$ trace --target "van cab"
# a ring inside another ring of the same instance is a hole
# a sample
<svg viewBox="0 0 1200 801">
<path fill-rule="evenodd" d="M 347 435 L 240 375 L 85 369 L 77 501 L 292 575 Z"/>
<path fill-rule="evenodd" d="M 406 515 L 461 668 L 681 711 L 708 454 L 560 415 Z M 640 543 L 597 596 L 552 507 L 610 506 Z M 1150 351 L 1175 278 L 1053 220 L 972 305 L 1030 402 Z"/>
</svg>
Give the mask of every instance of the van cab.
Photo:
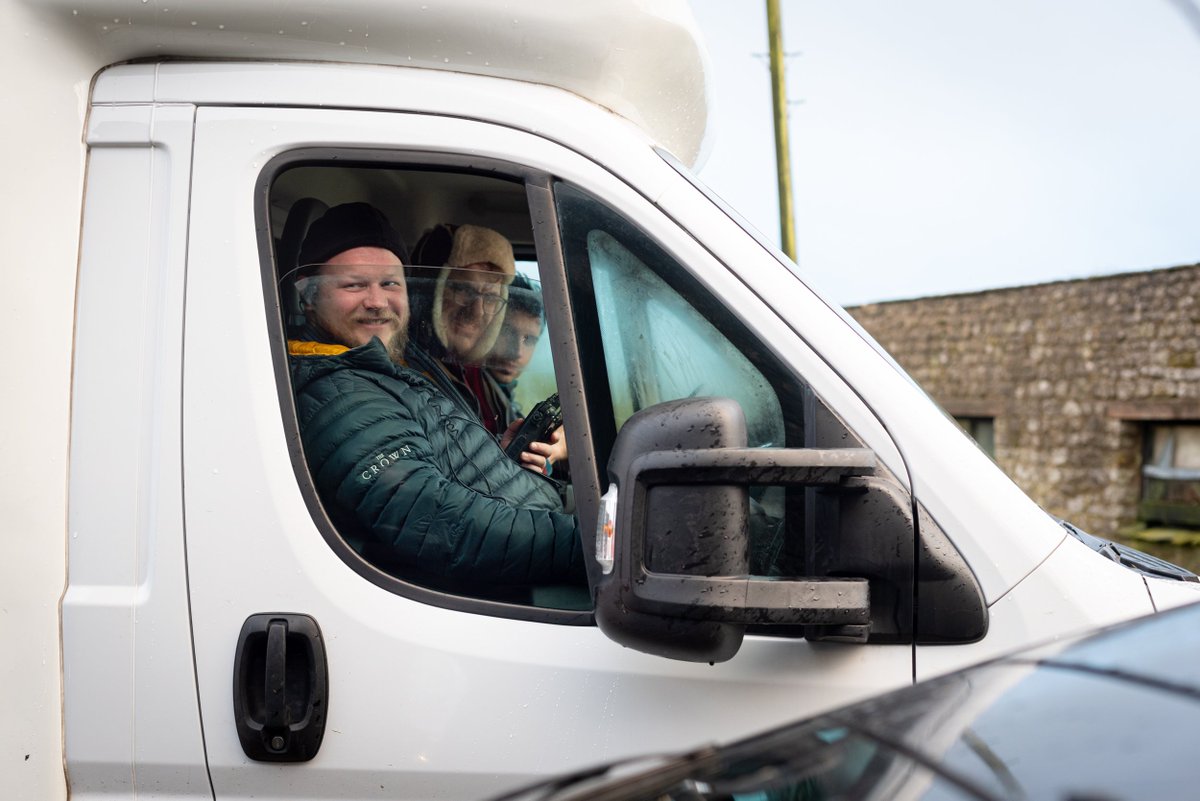
<svg viewBox="0 0 1200 801">
<path fill-rule="evenodd" d="M 574 766 L 703 742 L 715 727 L 731 738 L 976 662 L 1021 645 L 1194 600 L 1199 584 L 1107 559 L 1031 502 L 841 309 L 821 296 L 795 265 L 754 234 L 692 175 L 708 125 L 705 54 L 683 2 L 486 3 L 338 2 L 181 4 L 4 0 L 3 57 L 15 108 L 2 148 L 9 182 L 3 327 L 10 376 L 3 414 L 4 617 L 4 797 L 475 798 Z M 516 395 L 526 409 L 557 391 L 570 453 L 566 495 L 587 555 L 588 591 L 543 587 L 517 598 L 422 583 L 366 560 L 336 527 L 307 467 L 289 374 L 285 330 L 297 309 L 285 278 L 301 232 L 325 208 L 357 200 L 381 209 L 410 244 L 436 225 L 485 224 L 511 241 L 519 271 L 541 287 L 547 326 Z"/>
</svg>

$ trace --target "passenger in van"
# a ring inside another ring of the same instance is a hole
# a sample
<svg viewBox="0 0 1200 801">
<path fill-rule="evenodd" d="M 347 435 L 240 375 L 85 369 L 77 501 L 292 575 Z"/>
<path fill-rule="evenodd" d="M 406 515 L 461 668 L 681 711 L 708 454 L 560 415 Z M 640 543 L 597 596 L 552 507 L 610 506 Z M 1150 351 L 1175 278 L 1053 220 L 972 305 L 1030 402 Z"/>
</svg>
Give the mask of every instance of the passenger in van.
<svg viewBox="0 0 1200 801">
<path fill-rule="evenodd" d="M 430 363 L 419 365 L 448 395 L 456 396 L 477 414 L 486 428 L 494 434 L 503 432 L 507 423 L 501 416 L 503 404 L 497 390 L 486 383 L 482 371 L 482 362 L 500 334 L 509 297 L 508 287 L 516 273 L 511 244 L 499 233 L 489 228 L 471 225 L 456 226 L 440 225 L 424 233 L 414 250 L 414 267 L 410 273 L 410 296 L 412 300 L 412 337 L 431 358 Z"/>
<path fill-rule="evenodd" d="M 532 359 L 545 328 L 544 307 L 540 291 L 526 275 L 518 273 L 509 287 L 509 298 L 503 323 L 495 344 L 485 359 L 484 375 L 502 406 L 502 418 L 508 426 L 524 419 L 524 412 L 514 396 L 518 381 Z M 546 474 L 552 474 L 556 463 L 566 464 L 567 449 L 561 428 L 552 433 L 550 442 L 533 442 L 529 448 L 546 458 Z M 561 469 L 556 477 L 564 475 Z"/>
<path fill-rule="evenodd" d="M 426 584 L 479 596 L 481 589 L 502 598 L 513 588 L 583 582 L 584 574 L 576 519 L 564 513 L 554 484 L 516 465 L 476 418 L 431 383 L 413 365 L 430 357 L 408 341 L 409 303 L 404 267 L 409 251 L 382 213 L 364 202 L 333 207 L 312 224 L 301 247 L 295 281 L 306 323 L 289 338 L 290 363 L 303 448 L 313 479 L 332 519 L 351 546 L 376 565 Z M 507 283 L 502 279 L 481 285 L 494 291 Z"/>
<path fill-rule="evenodd" d="M 504 419 L 507 425 L 522 417 L 522 409 L 514 397 L 518 380 L 531 361 L 545 327 L 543 305 L 540 294 L 525 275 L 517 274 L 509 288 L 509 298 L 504 319 L 496 343 L 486 357 L 484 374 L 496 388 L 503 408 Z"/>
<path fill-rule="evenodd" d="M 479 417 L 485 428 L 504 439 L 516 431 L 521 418 L 508 414 L 512 398 L 483 370 L 483 363 L 503 334 L 514 299 L 512 283 L 520 279 L 527 292 L 515 301 L 520 308 L 527 308 L 528 279 L 517 276 L 511 243 L 501 234 L 489 228 L 473 225 L 439 225 L 424 233 L 414 249 L 414 266 L 410 271 L 410 298 L 412 305 L 412 338 L 420 347 L 413 365 L 429 376 L 447 395 L 456 398 Z M 551 473 L 554 461 L 566 459 L 566 444 L 560 431 L 551 436 L 554 444 L 535 442 L 520 456 L 521 465 L 533 471 Z M 541 302 L 538 298 L 538 335 L 541 330 Z"/>
</svg>

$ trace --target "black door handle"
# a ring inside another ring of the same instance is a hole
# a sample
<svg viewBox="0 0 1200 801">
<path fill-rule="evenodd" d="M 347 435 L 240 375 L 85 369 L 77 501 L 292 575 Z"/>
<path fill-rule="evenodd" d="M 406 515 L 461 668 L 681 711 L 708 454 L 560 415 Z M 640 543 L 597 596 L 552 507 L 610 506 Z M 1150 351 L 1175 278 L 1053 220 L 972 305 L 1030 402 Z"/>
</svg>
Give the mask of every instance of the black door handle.
<svg viewBox="0 0 1200 801">
<path fill-rule="evenodd" d="M 327 714 L 328 686 L 326 655 L 320 628 L 312 617 L 296 614 L 256 614 L 247 618 L 240 632 L 235 657 L 233 688 L 234 713 L 238 736 L 245 754 L 253 760 L 277 762 L 300 762 L 312 759 L 316 754 L 323 738 Z"/>
</svg>

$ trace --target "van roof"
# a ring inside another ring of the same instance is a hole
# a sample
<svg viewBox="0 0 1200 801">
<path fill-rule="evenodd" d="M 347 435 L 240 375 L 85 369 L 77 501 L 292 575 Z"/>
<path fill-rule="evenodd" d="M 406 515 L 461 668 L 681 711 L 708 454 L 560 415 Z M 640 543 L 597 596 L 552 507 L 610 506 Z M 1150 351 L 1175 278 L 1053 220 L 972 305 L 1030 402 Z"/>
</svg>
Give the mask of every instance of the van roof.
<svg viewBox="0 0 1200 801">
<path fill-rule="evenodd" d="M 533 0 L 291 0 L 283 4 L 261 0 L 177 0 L 89 0 L 19 0 L 37 11 L 42 23 L 97 60 L 96 68 L 134 59 L 198 58 L 333 61 L 416 67 L 493 76 L 555 86 L 581 96 L 632 121 L 686 163 L 694 165 L 700 158 L 708 119 L 708 59 L 686 0 L 573 0 L 567 4 Z"/>
</svg>

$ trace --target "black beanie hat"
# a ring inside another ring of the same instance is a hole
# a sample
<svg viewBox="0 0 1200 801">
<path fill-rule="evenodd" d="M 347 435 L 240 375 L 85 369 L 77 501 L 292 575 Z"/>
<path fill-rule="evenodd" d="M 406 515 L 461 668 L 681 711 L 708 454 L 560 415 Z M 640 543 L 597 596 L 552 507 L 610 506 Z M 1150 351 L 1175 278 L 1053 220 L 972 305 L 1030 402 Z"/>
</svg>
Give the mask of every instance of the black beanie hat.
<svg viewBox="0 0 1200 801">
<path fill-rule="evenodd" d="M 403 241 L 385 216 L 376 208 L 365 202 L 353 202 L 332 207 L 311 225 L 306 234 L 297 259 L 301 274 L 307 272 L 304 268 L 310 265 L 324 263 L 342 252 L 359 247 L 376 247 L 392 251 L 406 266 L 409 262 L 409 252 Z"/>
</svg>

